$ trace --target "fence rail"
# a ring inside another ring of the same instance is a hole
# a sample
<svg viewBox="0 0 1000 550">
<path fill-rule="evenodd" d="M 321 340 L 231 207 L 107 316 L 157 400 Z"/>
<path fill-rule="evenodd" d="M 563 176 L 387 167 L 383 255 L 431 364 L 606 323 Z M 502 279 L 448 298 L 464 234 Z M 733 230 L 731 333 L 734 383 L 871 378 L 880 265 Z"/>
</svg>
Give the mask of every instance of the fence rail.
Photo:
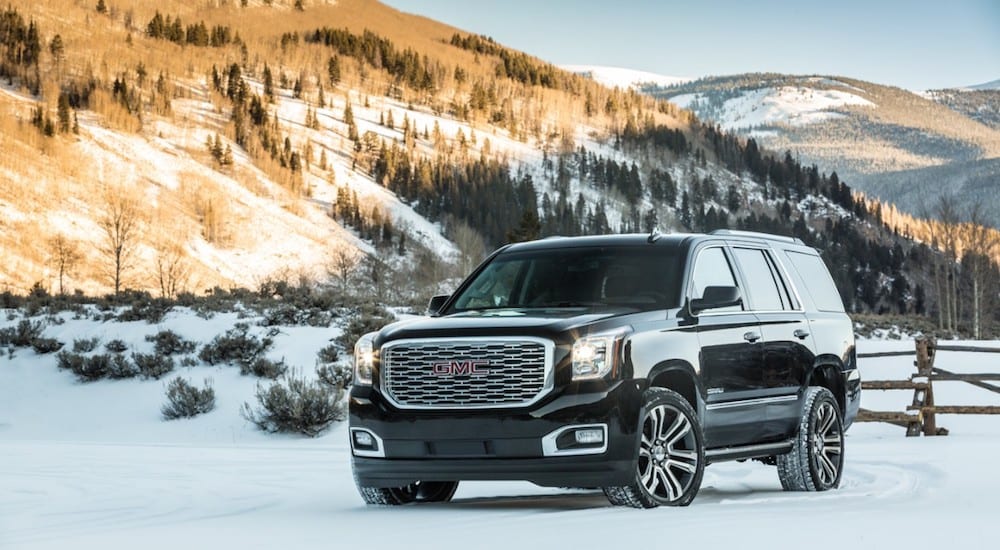
<svg viewBox="0 0 1000 550">
<path fill-rule="evenodd" d="M 862 390 L 910 390 L 914 392 L 912 403 L 903 411 L 873 411 L 862 408 L 856 421 L 863 422 L 883 422 L 905 427 L 907 436 L 918 436 L 947 435 L 948 430 L 936 426 L 936 414 L 1000 414 L 1000 406 L 990 406 L 936 405 L 934 399 L 933 382 L 964 382 L 995 393 L 1000 393 L 1000 387 L 987 382 L 1000 381 L 1000 374 L 991 373 L 959 374 L 934 366 L 937 351 L 988 353 L 1000 353 L 1000 348 L 995 348 L 965 345 L 938 345 L 934 338 L 917 338 L 914 350 L 866 353 L 858 354 L 859 359 L 884 357 L 915 356 L 916 373 L 906 380 L 870 380 L 862 382 Z"/>
</svg>

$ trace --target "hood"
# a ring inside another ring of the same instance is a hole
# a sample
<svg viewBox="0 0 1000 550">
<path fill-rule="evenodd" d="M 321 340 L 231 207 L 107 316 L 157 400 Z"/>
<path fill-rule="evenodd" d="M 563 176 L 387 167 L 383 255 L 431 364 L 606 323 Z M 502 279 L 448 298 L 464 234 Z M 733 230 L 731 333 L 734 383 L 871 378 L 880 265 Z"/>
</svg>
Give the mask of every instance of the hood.
<svg viewBox="0 0 1000 550">
<path fill-rule="evenodd" d="M 497 309 L 465 312 L 439 317 L 421 317 L 392 324 L 381 330 L 376 340 L 377 345 L 393 340 L 413 338 L 432 338 L 492 336 L 532 336 L 556 339 L 559 334 L 597 323 L 603 320 L 636 312 L 631 309 L 608 309 L 597 312 L 575 308 L 540 309 Z"/>
</svg>

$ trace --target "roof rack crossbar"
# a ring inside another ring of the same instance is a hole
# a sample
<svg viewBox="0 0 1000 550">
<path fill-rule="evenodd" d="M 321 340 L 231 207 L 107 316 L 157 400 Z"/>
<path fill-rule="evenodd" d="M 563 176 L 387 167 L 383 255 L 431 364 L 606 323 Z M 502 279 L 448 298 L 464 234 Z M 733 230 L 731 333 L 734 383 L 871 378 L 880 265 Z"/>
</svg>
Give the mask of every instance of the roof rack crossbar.
<svg viewBox="0 0 1000 550">
<path fill-rule="evenodd" d="M 742 237 L 757 238 L 780 241 L 795 244 L 804 245 L 804 242 L 800 239 L 796 237 L 791 237 L 750 231 L 723 229 L 716 229 L 709 234 L 713 235 L 724 236 Z"/>
</svg>

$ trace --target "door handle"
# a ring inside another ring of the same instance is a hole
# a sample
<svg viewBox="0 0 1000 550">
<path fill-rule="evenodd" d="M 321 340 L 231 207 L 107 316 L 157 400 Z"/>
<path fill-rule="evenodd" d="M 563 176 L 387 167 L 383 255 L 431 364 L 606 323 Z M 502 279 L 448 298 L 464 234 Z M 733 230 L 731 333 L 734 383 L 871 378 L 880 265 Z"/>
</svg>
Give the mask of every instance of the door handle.
<svg viewBox="0 0 1000 550">
<path fill-rule="evenodd" d="M 809 334 L 809 332 L 802 329 L 796 329 L 793 333 L 793 335 L 799 339 L 805 339 Z"/>
<path fill-rule="evenodd" d="M 759 333 L 755 331 L 749 331 L 744 333 L 743 337 L 747 342 L 753 343 L 760 339 L 761 337 Z"/>
</svg>

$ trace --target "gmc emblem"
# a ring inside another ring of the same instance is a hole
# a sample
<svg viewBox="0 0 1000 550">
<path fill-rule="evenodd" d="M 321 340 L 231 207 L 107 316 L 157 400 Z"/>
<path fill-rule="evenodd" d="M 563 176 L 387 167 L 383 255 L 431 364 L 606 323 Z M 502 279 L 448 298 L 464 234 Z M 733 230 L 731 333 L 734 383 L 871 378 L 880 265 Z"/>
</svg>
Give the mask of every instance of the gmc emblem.
<svg viewBox="0 0 1000 550">
<path fill-rule="evenodd" d="M 434 375 L 484 375 L 488 374 L 490 365 L 489 361 L 479 361 L 468 360 L 464 361 L 451 361 L 432 363 L 432 371 Z"/>
</svg>

